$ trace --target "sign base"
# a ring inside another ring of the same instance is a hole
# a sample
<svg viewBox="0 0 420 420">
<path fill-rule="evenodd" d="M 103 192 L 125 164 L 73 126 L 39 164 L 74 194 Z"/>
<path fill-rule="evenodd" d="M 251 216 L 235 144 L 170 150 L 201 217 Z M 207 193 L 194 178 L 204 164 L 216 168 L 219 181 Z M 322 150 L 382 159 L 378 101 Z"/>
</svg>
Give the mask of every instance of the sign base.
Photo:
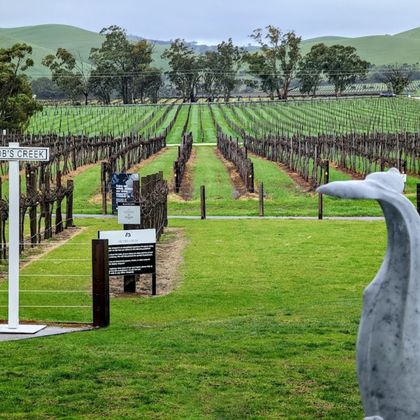
<svg viewBox="0 0 420 420">
<path fill-rule="evenodd" d="M 11 328 L 6 324 L 2 324 L 4 325 L 0 325 L 0 334 L 34 334 L 47 327 L 45 326 L 47 325 L 29 325 L 21 324 L 16 328 Z"/>
</svg>

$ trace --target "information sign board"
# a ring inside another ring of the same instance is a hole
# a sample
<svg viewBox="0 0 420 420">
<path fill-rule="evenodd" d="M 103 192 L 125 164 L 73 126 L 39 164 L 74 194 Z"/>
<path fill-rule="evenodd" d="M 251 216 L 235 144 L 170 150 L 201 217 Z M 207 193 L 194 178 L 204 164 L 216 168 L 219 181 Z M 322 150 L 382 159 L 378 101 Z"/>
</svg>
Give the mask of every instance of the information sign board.
<svg viewBox="0 0 420 420">
<path fill-rule="evenodd" d="M 117 210 L 118 212 L 118 224 L 139 225 L 141 222 L 141 208 L 139 203 L 120 203 Z"/>
<path fill-rule="evenodd" d="M 99 232 L 99 239 L 108 239 L 108 244 L 109 276 L 115 276 L 134 275 L 139 274 L 156 273 L 156 229 L 138 229 L 136 230 L 110 231 L 103 231 Z"/>
<path fill-rule="evenodd" d="M 139 180 L 139 174 L 119 173 L 114 173 L 111 179 L 112 201 L 112 211 L 114 214 L 117 210 L 119 204 L 134 201 L 134 195 L 133 182 Z"/>
</svg>

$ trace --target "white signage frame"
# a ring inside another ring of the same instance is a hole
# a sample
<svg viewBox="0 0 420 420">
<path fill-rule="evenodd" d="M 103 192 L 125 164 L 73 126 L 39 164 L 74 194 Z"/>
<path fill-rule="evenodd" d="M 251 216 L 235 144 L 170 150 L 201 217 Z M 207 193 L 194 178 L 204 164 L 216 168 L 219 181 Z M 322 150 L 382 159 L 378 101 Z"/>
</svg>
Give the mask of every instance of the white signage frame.
<svg viewBox="0 0 420 420">
<path fill-rule="evenodd" d="M 8 325 L 0 325 L 0 333 L 17 334 L 33 334 L 45 328 L 47 325 L 27 325 L 19 323 L 19 264 L 20 260 L 19 249 L 19 231 L 20 209 L 20 184 L 19 161 L 49 161 L 49 148 L 45 147 L 39 148 L 34 148 L 20 147 L 18 143 L 10 142 L 8 147 L 0 147 L 0 160 L 9 160 L 9 256 L 8 279 Z M 9 152 L 2 152 L 7 149 Z"/>
</svg>

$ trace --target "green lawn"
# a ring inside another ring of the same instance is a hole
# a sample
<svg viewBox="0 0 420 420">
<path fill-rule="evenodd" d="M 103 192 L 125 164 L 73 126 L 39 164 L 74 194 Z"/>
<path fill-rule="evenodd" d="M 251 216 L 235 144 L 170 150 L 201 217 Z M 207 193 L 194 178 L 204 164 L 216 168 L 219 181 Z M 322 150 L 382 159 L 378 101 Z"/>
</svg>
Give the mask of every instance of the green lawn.
<svg viewBox="0 0 420 420">
<path fill-rule="evenodd" d="M 150 162 L 144 165 L 139 172 L 140 176 L 144 176 L 156 173 L 162 171 L 164 177 L 168 182 L 172 182 L 173 178 L 173 166 L 174 162 L 177 158 L 178 151 L 177 147 L 170 147 L 165 150 L 160 156 L 155 158 Z"/>
<path fill-rule="evenodd" d="M 182 137 L 182 130 L 186 121 L 187 121 L 189 107 L 187 106 L 182 106 L 180 110 L 175 123 L 173 127 L 169 133 L 168 132 L 167 140 L 167 144 L 180 144 Z"/>
<path fill-rule="evenodd" d="M 111 326 L 103 330 L 16 342 L 0 343 L 2 366 L 0 373 L 0 414 L 5 418 L 103 417 L 120 418 L 296 418 L 362 418 L 362 413 L 355 371 L 355 343 L 361 308 L 362 290 L 373 277 L 380 264 L 385 249 L 385 227 L 383 222 L 339 222 L 251 220 L 233 221 L 172 221 L 170 226 L 184 228 L 188 241 L 178 289 L 166 297 L 150 298 L 112 298 L 111 303 Z M 33 274 L 24 281 L 22 287 L 34 289 L 88 289 L 90 266 L 90 239 L 95 238 L 99 229 L 119 229 L 114 221 L 77 220 L 77 225 L 88 228 L 68 244 L 50 253 L 45 259 L 33 263 L 21 274 Z M 71 319 L 85 321 L 90 313 L 62 309 L 22 308 L 22 317 L 43 320 Z M 85 304 L 79 296 L 63 299 L 64 293 L 24 296 L 21 304 Z M 51 265 L 51 260 L 65 257 L 82 259 L 75 268 L 70 268 L 71 262 Z M 38 277 L 40 273 L 59 273 L 62 277 Z M 80 274 L 80 279 L 66 278 L 65 273 Z"/>
<path fill-rule="evenodd" d="M 95 203 L 91 200 L 100 193 L 101 168 L 99 164 L 82 172 L 74 177 L 74 213 L 101 213 L 101 202 Z"/>
<path fill-rule="evenodd" d="M 258 198 L 237 198 L 227 170 L 215 154 L 215 147 L 209 146 L 196 147 L 197 156 L 193 168 L 193 198 L 189 201 L 184 201 L 174 196 L 169 197 L 169 215 L 200 215 L 200 185 L 206 185 L 207 215 L 258 215 Z M 318 196 L 312 192 L 306 192 L 296 185 L 294 181 L 275 163 L 250 154 L 254 164 L 255 180 L 255 188 L 257 192 L 260 182 L 264 183 L 265 196 L 265 214 L 269 216 L 317 216 Z M 98 196 L 100 189 L 100 165 L 88 169 L 75 177 L 75 188 L 74 213 L 101 213 L 101 206 Z M 324 211 L 326 216 L 381 216 L 380 210 L 372 201 L 342 200 L 325 196 L 324 201 Z M 165 179 L 171 183 L 173 176 L 173 163 L 177 156 L 177 147 L 169 147 L 161 155 L 144 166 L 140 172 L 141 176 L 163 171 Z M 406 188 L 408 196 L 414 204 L 416 197 L 416 183 L 420 180 L 409 176 Z M 331 169 L 330 174 L 330 181 L 351 179 L 349 176 L 337 170 Z"/>
</svg>

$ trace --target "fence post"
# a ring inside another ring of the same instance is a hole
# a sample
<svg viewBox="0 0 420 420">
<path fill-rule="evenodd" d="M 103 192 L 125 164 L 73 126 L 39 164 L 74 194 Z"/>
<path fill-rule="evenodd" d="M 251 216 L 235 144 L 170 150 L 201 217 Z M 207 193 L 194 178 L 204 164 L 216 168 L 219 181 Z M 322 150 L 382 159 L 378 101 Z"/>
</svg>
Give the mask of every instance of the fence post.
<svg viewBox="0 0 420 420">
<path fill-rule="evenodd" d="M 107 214 L 107 205 L 106 178 L 106 162 L 102 162 L 101 165 L 101 185 L 102 205 L 102 214 Z"/>
<path fill-rule="evenodd" d="M 252 160 L 250 163 L 250 172 L 248 181 L 249 183 L 247 187 L 248 187 L 248 191 L 251 193 L 254 193 L 254 168 Z"/>
<path fill-rule="evenodd" d="M 420 183 L 417 183 L 417 210 L 420 216 Z"/>
<path fill-rule="evenodd" d="M 67 190 L 70 191 L 67 196 L 66 211 L 66 221 L 65 228 L 73 227 L 74 226 L 73 221 L 73 201 L 74 185 L 74 181 L 72 180 L 67 180 Z"/>
<path fill-rule="evenodd" d="M 94 239 L 96 240 L 92 240 L 92 287 L 93 309 L 93 326 L 98 327 L 104 327 L 108 326 L 110 322 L 109 293 L 109 282 L 108 259 L 108 240 Z"/>
<path fill-rule="evenodd" d="M 263 183 L 261 183 L 259 189 L 259 215 L 260 217 L 264 217 L 264 188 Z"/>
<path fill-rule="evenodd" d="M 319 193 L 318 194 L 318 218 L 319 220 L 323 220 L 323 194 Z"/>
<path fill-rule="evenodd" d="M 62 217 L 62 201 L 63 197 L 62 192 L 62 184 L 61 180 L 62 174 L 60 170 L 59 170 L 56 175 L 56 185 L 57 193 L 56 208 L 55 229 L 55 234 L 61 233 L 64 229 Z"/>
<path fill-rule="evenodd" d="M 325 170 L 324 174 L 325 184 L 328 184 L 329 182 L 329 160 L 326 160 L 325 163 Z"/>
<path fill-rule="evenodd" d="M 200 187 L 200 195 L 201 213 L 201 218 L 202 220 L 206 219 L 206 205 L 205 190 L 205 186 L 203 185 L 201 186 Z"/>
</svg>

